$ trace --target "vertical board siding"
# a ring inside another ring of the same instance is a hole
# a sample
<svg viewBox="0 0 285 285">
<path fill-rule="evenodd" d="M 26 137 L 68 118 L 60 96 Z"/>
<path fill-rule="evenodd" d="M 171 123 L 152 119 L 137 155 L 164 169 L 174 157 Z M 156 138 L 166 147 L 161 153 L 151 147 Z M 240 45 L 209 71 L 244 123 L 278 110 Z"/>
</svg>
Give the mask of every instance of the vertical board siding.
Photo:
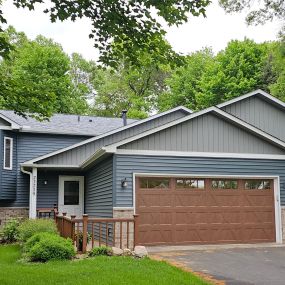
<svg viewBox="0 0 285 285">
<path fill-rule="evenodd" d="M 205 114 L 174 126 L 121 146 L 120 148 L 127 149 L 175 151 L 219 152 L 242 153 L 278 154 L 284 154 L 285 151 L 267 142 L 245 130 L 238 127 L 213 114 Z"/>
<path fill-rule="evenodd" d="M 85 201 L 85 213 L 92 217 L 112 217 L 113 213 L 113 158 L 112 156 L 92 167 L 86 174 L 86 178 Z"/>
<path fill-rule="evenodd" d="M 133 182 L 133 173 L 148 173 L 152 174 L 157 173 L 186 174 L 223 175 L 257 175 L 280 176 L 281 204 L 285 206 L 285 160 L 279 160 L 247 159 L 221 158 L 208 158 L 174 157 L 146 156 L 139 155 L 134 156 L 128 155 L 116 155 L 116 161 L 115 159 L 116 169 L 115 184 L 116 202 L 114 206 L 121 207 L 133 207 L 133 190 L 132 186 Z M 128 182 L 127 188 L 121 189 L 121 179 L 126 177 Z"/>
<path fill-rule="evenodd" d="M 145 131 L 162 125 L 174 120 L 178 119 L 187 115 L 184 111 L 179 110 L 179 111 L 174 112 L 163 116 L 133 127 L 129 128 L 118 133 L 113 134 L 98 140 L 89 143 L 59 154 L 42 160 L 42 161 L 38 163 L 47 164 L 55 164 L 59 165 L 68 164 L 73 164 L 77 165 L 81 163 L 88 158 L 97 151 L 100 147 L 114 143 L 126 138 L 139 134 Z"/>
<path fill-rule="evenodd" d="M 274 136 L 284 141 L 285 141 L 285 115 L 284 110 L 282 110 L 278 107 L 267 101 L 258 97 L 259 96 L 254 96 L 229 105 L 222 108 L 225 111 L 253 125 Z"/>
<path fill-rule="evenodd" d="M 9 172 L 9 175 L 14 175 L 13 183 L 16 183 L 16 200 L 12 201 L 8 201 L 0 200 L 0 207 L 27 207 L 29 200 L 29 176 L 22 173 L 20 168 L 20 164 L 26 161 L 59 149 L 66 147 L 84 140 L 89 137 L 83 136 L 70 136 L 58 135 L 40 134 L 18 133 L 8 132 L 5 135 L 9 136 L 13 134 L 16 136 L 17 154 L 13 156 L 16 161 L 13 166 L 13 170 Z M 6 187 L 7 183 L 2 179 L 1 187 Z M 1 151 L 3 157 L 3 145 Z M 3 168 L 3 160 L 2 162 L 2 170 Z"/>
</svg>

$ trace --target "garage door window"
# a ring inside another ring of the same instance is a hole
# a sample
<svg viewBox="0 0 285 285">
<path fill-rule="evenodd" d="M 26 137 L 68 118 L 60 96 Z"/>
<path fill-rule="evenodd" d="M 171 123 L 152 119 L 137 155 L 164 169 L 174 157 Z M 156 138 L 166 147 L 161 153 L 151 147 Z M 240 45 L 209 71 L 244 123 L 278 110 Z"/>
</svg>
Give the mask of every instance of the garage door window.
<svg viewBox="0 0 285 285">
<path fill-rule="evenodd" d="M 238 185 L 237 180 L 212 180 L 212 189 L 237 189 L 238 187 Z"/>
<path fill-rule="evenodd" d="M 249 180 L 245 181 L 245 189 L 248 190 L 260 190 L 269 189 L 271 188 L 270 183 L 270 181 L 268 180 Z"/>
<path fill-rule="evenodd" d="M 180 179 L 176 179 L 176 188 L 181 189 L 204 189 L 205 184 L 203 179 L 184 178 L 183 178 L 178 178 Z"/>
<path fill-rule="evenodd" d="M 166 178 L 141 178 L 140 181 L 140 186 L 141 188 L 150 189 L 158 188 L 159 189 L 169 189 L 170 179 Z"/>
</svg>

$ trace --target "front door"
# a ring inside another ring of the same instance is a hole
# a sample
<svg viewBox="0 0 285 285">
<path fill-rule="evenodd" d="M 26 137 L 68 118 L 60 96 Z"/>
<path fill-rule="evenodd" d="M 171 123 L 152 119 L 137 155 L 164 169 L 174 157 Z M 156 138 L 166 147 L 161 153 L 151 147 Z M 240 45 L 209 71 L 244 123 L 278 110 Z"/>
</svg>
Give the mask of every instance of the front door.
<svg viewBox="0 0 285 285">
<path fill-rule="evenodd" d="M 84 177 L 82 176 L 59 176 L 59 195 L 58 210 L 60 214 L 64 212 L 66 212 L 68 216 L 72 215 L 76 215 L 76 217 L 81 217 L 83 213 L 84 203 Z"/>
</svg>

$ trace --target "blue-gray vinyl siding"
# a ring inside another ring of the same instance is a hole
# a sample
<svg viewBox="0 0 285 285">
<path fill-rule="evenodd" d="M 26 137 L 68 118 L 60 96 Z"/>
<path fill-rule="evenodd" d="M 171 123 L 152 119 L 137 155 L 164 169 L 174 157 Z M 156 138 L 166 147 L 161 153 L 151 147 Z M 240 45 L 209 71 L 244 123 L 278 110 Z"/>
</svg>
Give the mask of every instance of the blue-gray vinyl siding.
<svg viewBox="0 0 285 285">
<path fill-rule="evenodd" d="M 54 204 L 58 204 L 59 176 L 63 175 L 64 176 L 84 176 L 84 173 L 76 172 L 70 171 L 72 172 L 62 171 L 43 171 L 39 170 L 38 173 L 37 194 L 37 207 L 40 208 L 53 208 Z M 46 182 L 48 184 L 45 184 L 45 180 Z"/>
<path fill-rule="evenodd" d="M 160 131 L 136 140 L 120 147 L 124 149 L 141 150 L 179 151 L 213 152 L 244 153 L 275 154 L 285 154 L 284 150 L 248 131 L 239 127 L 212 113 L 207 113 Z"/>
<path fill-rule="evenodd" d="M 115 202 L 114 206 L 119 207 L 133 207 L 133 190 L 132 186 L 133 182 L 133 173 L 148 173 L 152 174 L 156 173 L 175 174 L 184 174 L 227 175 L 257 175 L 280 176 L 281 200 L 281 204 L 285 206 L 285 160 L 279 160 L 247 159 L 225 158 L 171 157 L 127 155 L 116 155 L 115 164 L 116 169 L 115 184 Z M 121 179 L 126 177 L 128 182 L 127 188 L 121 188 Z"/>
<path fill-rule="evenodd" d="M 8 176 L 14 176 L 13 183 L 16 183 L 16 187 L 12 188 L 16 193 L 16 199 L 7 201 L 8 200 L 0 200 L 0 207 L 24 207 L 28 206 L 29 196 L 29 176 L 22 173 L 20 168 L 20 164 L 26 161 L 51 152 L 74 144 L 84 140 L 89 137 L 83 136 L 53 135 L 43 134 L 17 133 L 13 132 L 5 131 L 5 135 L 10 136 L 12 135 L 15 136 L 14 145 L 18 145 L 14 155 L 15 162 L 13 165 L 13 171 L 10 170 Z M 1 158 L 2 164 L 1 169 L 2 177 L 1 190 L 6 185 L 5 178 L 3 178 L 6 174 L 3 170 L 3 146 L 2 144 L 0 155 L 1 153 Z M 6 182 L 8 179 L 6 177 Z"/>
<path fill-rule="evenodd" d="M 272 135 L 284 141 L 285 141 L 285 113 L 284 108 L 278 106 L 274 103 L 270 102 L 262 97 L 257 96 L 253 96 L 248 98 L 226 106 L 221 109 L 251 124 Z"/>
<path fill-rule="evenodd" d="M 2 150 L 1 160 L 1 164 L 0 166 L 2 179 L 1 180 L 1 189 L 0 191 L 1 195 L 1 199 L 12 200 L 16 199 L 16 185 L 17 173 L 15 170 L 17 167 L 18 158 L 17 157 L 17 146 L 18 144 L 17 137 L 16 133 L 5 131 L 3 131 L 2 134 L 1 144 L 0 146 Z M 6 137 L 11 138 L 13 139 L 12 160 L 12 170 L 10 170 L 4 169 L 4 138 Z"/>
<path fill-rule="evenodd" d="M 103 161 L 97 164 L 91 169 L 86 173 L 85 180 L 85 213 L 92 217 L 112 217 L 113 213 L 113 157 L 111 156 Z"/>
<path fill-rule="evenodd" d="M 180 110 L 177 111 L 173 112 L 155 119 L 146 122 L 111 135 L 102 138 L 85 144 L 64 152 L 42 160 L 38 163 L 42 164 L 65 165 L 79 165 L 88 158 L 95 153 L 98 149 L 102 147 L 119 141 L 133 136 L 175 120 L 190 114 Z"/>
</svg>

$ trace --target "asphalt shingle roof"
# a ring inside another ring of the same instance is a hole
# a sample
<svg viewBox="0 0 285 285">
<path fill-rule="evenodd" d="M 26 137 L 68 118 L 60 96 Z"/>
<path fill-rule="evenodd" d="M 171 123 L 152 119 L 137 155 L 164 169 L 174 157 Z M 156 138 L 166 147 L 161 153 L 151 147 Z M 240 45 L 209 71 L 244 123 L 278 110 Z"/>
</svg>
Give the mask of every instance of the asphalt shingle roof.
<svg viewBox="0 0 285 285">
<path fill-rule="evenodd" d="M 49 119 L 51 120 L 41 122 L 29 117 L 26 119 L 16 114 L 12 111 L 4 110 L 0 110 L 0 114 L 6 117 L 22 127 L 24 131 L 29 132 L 37 132 L 59 134 L 83 135 L 92 136 L 96 136 L 121 127 L 123 126 L 123 122 L 122 118 L 97 117 L 95 116 L 83 116 L 67 114 L 56 114 Z M 138 120 L 128 119 L 127 122 L 129 124 Z"/>
</svg>

